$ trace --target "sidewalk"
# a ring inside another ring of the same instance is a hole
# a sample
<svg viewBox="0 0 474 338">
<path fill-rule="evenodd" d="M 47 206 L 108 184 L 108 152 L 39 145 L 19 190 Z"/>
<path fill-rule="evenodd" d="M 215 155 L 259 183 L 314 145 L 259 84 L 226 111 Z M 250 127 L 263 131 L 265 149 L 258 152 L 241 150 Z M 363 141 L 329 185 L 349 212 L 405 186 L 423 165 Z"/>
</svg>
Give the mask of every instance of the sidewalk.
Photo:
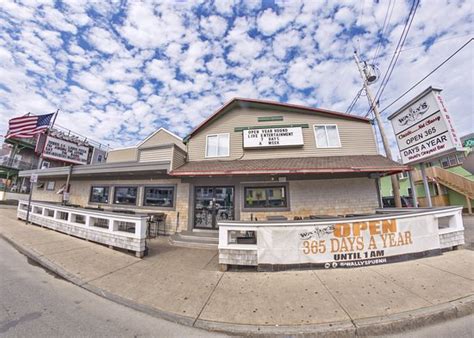
<svg viewBox="0 0 474 338">
<path fill-rule="evenodd" d="M 351 269 L 258 273 L 251 271 L 237 271 L 219 272 L 217 250 L 180 248 L 169 245 L 166 237 L 151 241 L 150 255 L 142 260 L 106 247 L 18 221 L 15 209 L 0 209 L 0 235 L 24 253 L 65 278 L 91 291 L 126 305 L 169 320 L 202 328 L 242 334 L 268 333 L 298 333 L 313 332 L 329 335 L 340 333 L 351 335 L 374 335 L 410 329 L 473 313 L 474 297 L 474 251 L 466 250 L 447 252 L 440 256 L 393 264 Z"/>
</svg>

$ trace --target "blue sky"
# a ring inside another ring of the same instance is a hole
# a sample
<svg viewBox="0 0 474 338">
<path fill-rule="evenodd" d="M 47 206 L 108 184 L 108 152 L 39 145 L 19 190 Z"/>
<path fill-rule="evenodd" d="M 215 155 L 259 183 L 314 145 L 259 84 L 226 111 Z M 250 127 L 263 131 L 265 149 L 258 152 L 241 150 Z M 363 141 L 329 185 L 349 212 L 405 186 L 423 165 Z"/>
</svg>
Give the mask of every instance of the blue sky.
<svg viewBox="0 0 474 338">
<path fill-rule="evenodd" d="M 235 96 L 266 99 L 331 109 L 344 112 L 361 86 L 360 79 L 352 57 L 354 47 L 358 48 L 364 59 L 372 60 L 378 44 L 382 43 L 379 55 L 373 60 L 384 73 L 399 38 L 411 3 L 403 0 L 371 1 L 162 1 L 158 2 L 120 1 L 4 1 L 0 5 L 0 130 L 6 130 L 8 118 L 26 113 L 41 114 L 61 109 L 58 124 L 115 147 L 133 145 L 161 126 L 183 136 L 226 101 Z M 431 1 L 423 0 L 419 7 L 399 62 L 381 100 L 381 107 L 390 102 L 447 57 L 473 35 L 472 28 L 473 9 L 470 1 Z M 461 135 L 473 131 L 473 49 L 472 44 L 393 108 L 397 108 L 407 100 L 430 85 L 440 86 Z M 368 107 L 366 98 L 362 96 L 352 113 L 364 115 Z M 390 21 L 384 30 L 382 26 L 388 9 Z"/>
</svg>

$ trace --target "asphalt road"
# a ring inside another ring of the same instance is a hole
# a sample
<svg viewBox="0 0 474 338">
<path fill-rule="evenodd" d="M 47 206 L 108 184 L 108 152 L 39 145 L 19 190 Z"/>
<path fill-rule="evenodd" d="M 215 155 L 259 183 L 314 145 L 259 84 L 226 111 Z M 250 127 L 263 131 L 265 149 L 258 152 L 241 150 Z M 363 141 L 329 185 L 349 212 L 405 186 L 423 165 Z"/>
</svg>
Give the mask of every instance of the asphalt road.
<svg viewBox="0 0 474 338">
<path fill-rule="evenodd" d="M 52 275 L 28 260 L 2 239 L 0 239 L 0 337 L 106 337 L 135 337 L 140 336 L 151 337 L 194 337 L 213 336 L 208 332 L 183 326 L 153 317 L 107 300 Z"/>
</svg>

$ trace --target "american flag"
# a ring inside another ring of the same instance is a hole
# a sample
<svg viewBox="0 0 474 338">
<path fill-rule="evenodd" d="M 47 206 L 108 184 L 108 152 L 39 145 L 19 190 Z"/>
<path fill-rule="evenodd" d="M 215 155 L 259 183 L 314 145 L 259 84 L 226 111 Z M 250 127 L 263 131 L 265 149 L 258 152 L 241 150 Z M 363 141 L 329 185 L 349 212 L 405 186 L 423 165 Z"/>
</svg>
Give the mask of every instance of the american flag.
<svg viewBox="0 0 474 338">
<path fill-rule="evenodd" d="M 30 138 L 37 134 L 41 133 L 48 129 L 51 121 L 55 113 L 42 115 L 32 116 L 24 116 L 13 118 L 9 120 L 9 129 L 7 134 L 4 138 L 9 138 L 13 137 L 18 138 Z"/>
</svg>

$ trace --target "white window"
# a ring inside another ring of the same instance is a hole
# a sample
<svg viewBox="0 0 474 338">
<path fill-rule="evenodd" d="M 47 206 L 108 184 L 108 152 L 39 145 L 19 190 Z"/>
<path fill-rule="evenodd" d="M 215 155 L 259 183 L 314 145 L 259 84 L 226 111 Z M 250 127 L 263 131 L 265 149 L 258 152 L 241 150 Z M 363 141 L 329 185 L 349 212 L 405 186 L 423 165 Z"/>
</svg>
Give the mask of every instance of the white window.
<svg viewBox="0 0 474 338">
<path fill-rule="evenodd" d="M 206 157 L 222 157 L 229 156 L 229 134 L 228 133 L 224 134 L 209 135 L 207 136 L 206 147 Z"/>
<path fill-rule="evenodd" d="M 54 191 L 55 185 L 55 181 L 48 181 L 46 186 L 46 190 L 52 191 L 53 189 Z"/>
<path fill-rule="evenodd" d="M 408 178 L 408 172 L 403 172 L 399 173 L 399 179 L 403 179 Z"/>
<path fill-rule="evenodd" d="M 316 144 L 318 148 L 334 148 L 341 147 L 341 146 L 337 125 L 315 125 L 314 128 L 315 136 L 316 140 Z"/>
</svg>

